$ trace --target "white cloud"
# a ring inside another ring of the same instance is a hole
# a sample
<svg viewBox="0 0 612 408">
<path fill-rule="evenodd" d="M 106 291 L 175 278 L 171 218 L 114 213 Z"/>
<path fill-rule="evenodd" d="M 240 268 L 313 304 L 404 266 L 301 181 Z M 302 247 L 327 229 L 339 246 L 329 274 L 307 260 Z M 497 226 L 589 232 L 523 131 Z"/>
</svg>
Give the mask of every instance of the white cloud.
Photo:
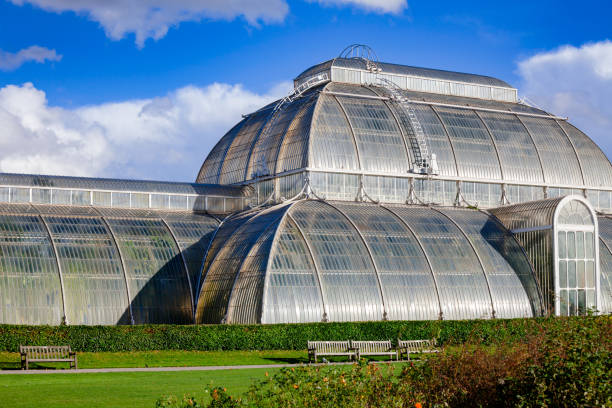
<svg viewBox="0 0 612 408">
<path fill-rule="evenodd" d="M 319 3 L 325 5 L 332 5 L 343 6 L 345 5 L 357 7 L 365 10 L 383 14 L 385 13 L 398 14 L 404 11 L 408 5 L 406 0 L 315 0 Z"/>
<path fill-rule="evenodd" d="M 521 92 L 538 105 L 553 113 L 564 116 L 568 116 L 571 122 L 590 136 L 604 151 L 608 157 L 612 157 L 612 93 L 612 41 L 607 40 L 599 42 L 586 44 L 580 47 L 564 46 L 552 51 L 537 54 L 519 63 L 519 73 L 522 78 Z"/>
<path fill-rule="evenodd" d="M 15 70 L 25 63 L 32 61 L 39 63 L 43 63 L 46 61 L 61 61 L 62 55 L 57 54 L 55 50 L 50 49 L 34 45 L 14 53 L 7 52 L 0 49 L 0 70 L 8 71 Z"/>
<path fill-rule="evenodd" d="M 36 89 L 30 82 L 21 86 L 11 85 L 0 88 L 0 172 L 9 172 L 138 178 L 187 181 L 194 180 L 201 164 L 209 151 L 225 132 L 241 119 L 241 114 L 251 112 L 287 92 L 290 83 L 281 83 L 264 96 L 244 89 L 241 85 L 213 84 L 206 87 L 187 86 L 176 90 L 163 97 L 151 99 L 132 100 L 68 109 L 50 106 L 43 91 Z"/>
<path fill-rule="evenodd" d="M 137 46 L 142 47 L 148 38 L 156 40 L 164 37 L 170 27 L 186 21 L 199 21 L 205 18 L 231 20 L 241 16 L 245 18 L 249 24 L 256 26 L 261 22 L 266 23 L 283 21 L 288 13 L 289 8 L 285 0 L 9 0 L 18 5 L 29 3 L 48 11 L 59 13 L 69 11 L 85 15 L 92 20 L 98 22 L 104 29 L 108 37 L 114 40 L 122 39 L 127 33 L 135 33 Z"/>
</svg>

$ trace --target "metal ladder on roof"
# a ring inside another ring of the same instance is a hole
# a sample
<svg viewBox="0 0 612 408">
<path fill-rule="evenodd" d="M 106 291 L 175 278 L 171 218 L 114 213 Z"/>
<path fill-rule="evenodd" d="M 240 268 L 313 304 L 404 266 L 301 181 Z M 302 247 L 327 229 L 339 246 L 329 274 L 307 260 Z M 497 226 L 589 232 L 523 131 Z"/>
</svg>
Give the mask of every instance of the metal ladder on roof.
<svg viewBox="0 0 612 408">
<path fill-rule="evenodd" d="M 414 156 L 414 167 L 410 170 L 415 173 L 428 174 L 437 174 L 437 163 L 435 163 L 435 155 L 431 156 L 429 151 L 425 134 L 419 120 L 413 107 L 409 102 L 407 98 L 403 96 L 398 85 L 391 81 L 385 78 L 378 78 L 379 84 L 383 86 L 388 92 L 391 100 L 397 103 L 402 108 L 398 110 L 398 115 L 403 127 L 406 131 L 407 139 Z"/>
<path fill-rule="evenodd" d="M 258 140 L 262 140 L 262 145 L 259 151 L 259 155 L 255 164 L 253 173 L 251 176 L 255 178 L 266 176 L 271 174 L 267 164 L 265 153 L 268 150 L 270 142 L 269 134 L 280 116 L 278 113 L 289 103 L 299 98 L 305 92 L 309 89 L 325 82 L 329 81 L 329 73 L 323 72 L 312 77 L 297 87 L 295 87 L 293 92 L 278 101 L 268 116 L 265 124 L 259 136 Z"/>
</svg>

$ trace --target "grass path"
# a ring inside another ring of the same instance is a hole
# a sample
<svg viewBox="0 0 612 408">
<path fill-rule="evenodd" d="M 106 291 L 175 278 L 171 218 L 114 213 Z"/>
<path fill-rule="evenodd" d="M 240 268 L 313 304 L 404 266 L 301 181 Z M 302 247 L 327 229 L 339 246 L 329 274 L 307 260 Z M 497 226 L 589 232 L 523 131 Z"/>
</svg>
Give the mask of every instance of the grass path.
<svg viewBox="0 0 612 408">
<path fill-rule="evenodd" d="M 224 386 L 233 395 L 238 395 L 246 391 L 253 382 L 264 378 L 265 372 L 274 373 L 276 369 L 265 369 L 224 370 L 211 372 L 197 371 L 171 372 L 106 373 L 63 375 L 30 375 L 26 376 L 12 375 L 0 376 L 0 405 L 8 407 L 63 407 L 67 408 L 78 407 L 154 407 L 157 399 L 163 395 L 175 395 L 179 397 L 188 394 L 200 398 L 206 395 L 204 390 L 208 386 Z"/>
<path fill-rule="evenodd" d="M 85 352 L 78 352 L 78 360 L 79 368 L 112 368 L 135 367 L 183 367 L 206 366 L 237 365 L 261 365 L 268 364 L 301 363 L 307 362 L 307 351 L 280 350 L 264 351 L 187 351 L 169 350 L 171 351 L 121 352 L 99 352 L 95 353 Z M 20 368 L 20 358 L 18 353 L 0 352 L 0 369 L 9 370 Z M 45 364 L 36 364 L 31 368 L 67 368 L 69 363 L 47 363 Z"/>
</svg>

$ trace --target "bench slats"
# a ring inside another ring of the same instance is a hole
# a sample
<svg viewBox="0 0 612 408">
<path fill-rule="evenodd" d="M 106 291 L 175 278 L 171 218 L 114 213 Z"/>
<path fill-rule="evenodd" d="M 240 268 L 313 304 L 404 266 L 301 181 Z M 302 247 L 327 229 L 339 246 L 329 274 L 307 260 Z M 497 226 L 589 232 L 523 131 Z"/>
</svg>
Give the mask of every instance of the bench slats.
<svg viewBox="0 0 612 408">
<path fill-rule="evenodd" d="M 29 369 L 29 362 L 70 362 L 70 368 L 77 368 L 77 360 L 76 353 L 71 350 L 70 346 L 26 346 L 20 345 L 21 364 L 22 368 Z"/>
</svg>

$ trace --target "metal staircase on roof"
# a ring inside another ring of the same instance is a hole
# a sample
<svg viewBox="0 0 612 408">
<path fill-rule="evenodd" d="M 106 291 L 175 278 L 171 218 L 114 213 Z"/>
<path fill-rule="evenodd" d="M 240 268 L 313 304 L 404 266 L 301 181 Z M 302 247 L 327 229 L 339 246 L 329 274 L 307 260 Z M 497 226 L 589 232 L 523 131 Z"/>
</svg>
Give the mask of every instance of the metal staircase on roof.
<svg viewBox="0 0 612 408">
<path fill-rule="evenodd" d="M 407 139 L 414 156 L 414 163 L 411 171 L 415 173 L 426 174 L 437 174 L 438 170 L 435 155 L 430 155 L 425 134 L 419 120 L 413 107 L 409 102 L 407 98 L 403 96 L 398 85 L 391 81 L 385 78 L 377 77 L 378 85 L 383 87 L 389 93 L 390 99 L 397 103 L 401 108 L 397 112 L 402 125 L 406 132 Z"/>
<path fill-rule="evenodd" d="M 329 81 L 329 74 L 325 72 L 312 77 L 297 87 L 295 87 L 293 92 L 278 101 L 268 116 L 264 126 L 259 136 L 258 140 L 262 140 L 262 145 L 260 149 L 252 176 L 254 178 L 266 176 L 271 174 L 270 170 L 268 167 L 265 152 L 268 150 L 270 142 L 269 134 L 271 130 L 275 125 L 281 115 L 279 113 L 288 103 L 292 102 L 302 96 L 303 93 L 316 86 Z"/>
</svg>

